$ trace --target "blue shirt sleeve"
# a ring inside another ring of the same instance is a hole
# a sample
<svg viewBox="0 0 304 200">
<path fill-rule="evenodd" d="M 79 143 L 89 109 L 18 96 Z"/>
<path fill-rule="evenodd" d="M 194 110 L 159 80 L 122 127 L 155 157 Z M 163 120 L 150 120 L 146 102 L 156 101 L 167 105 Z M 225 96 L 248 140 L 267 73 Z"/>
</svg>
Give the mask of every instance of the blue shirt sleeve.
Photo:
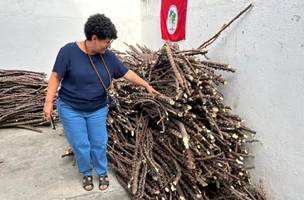
<svg viewBox="0 0 304 200">
<path fill-rule="evenodd" d="M 116 79 L 123 77 L 127 72 L 129 70 L 119 59 L 113 52 L 111 52 L 112 56 L 113 66 L 114 69 L 113 78 Z"/>
<path fill-rule="evenodd" d="M 69 62 L 69 58 L 66 46 L 61 48 L 57 55 L 55 63 L 52 71 L 58 73 L 58 74 L 62 80 L 63 79 L 67 70 L 68 70 Z"/>
</svg>

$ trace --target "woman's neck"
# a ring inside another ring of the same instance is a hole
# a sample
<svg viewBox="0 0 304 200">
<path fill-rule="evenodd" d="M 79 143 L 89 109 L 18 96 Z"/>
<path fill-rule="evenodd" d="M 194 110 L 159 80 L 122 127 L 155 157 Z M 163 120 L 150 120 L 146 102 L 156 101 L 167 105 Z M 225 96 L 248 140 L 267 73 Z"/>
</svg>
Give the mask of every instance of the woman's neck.
<svg viewBox="0 0 304 200">
<path fill-rule="evenodd" d="M 83 42 L 84 48 L 87 54 L 91 55 L 95 55 L 96 53 L 94 50 L 93 46 L 92 45 L 91 41 L 87 40 L 84 40 Z"/>
</svg>

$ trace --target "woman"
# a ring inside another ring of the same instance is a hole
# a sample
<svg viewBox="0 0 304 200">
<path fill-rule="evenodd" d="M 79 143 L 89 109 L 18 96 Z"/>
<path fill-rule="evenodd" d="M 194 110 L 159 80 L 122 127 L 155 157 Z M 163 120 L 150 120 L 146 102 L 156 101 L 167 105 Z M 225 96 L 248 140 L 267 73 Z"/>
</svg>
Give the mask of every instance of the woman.
<svg viewBox="0 0 304 200">
<path fill-rule="evenodd" d="M 90 192 L 93 188 L 92 168 L 94 169 L 99 178 L 99 189 L 104 190 L 108 188 L 109 184 L 107 173 L 107 137 L 106 121 L 108 109 L 107 104 L 109 101 L 107 97 L 107 90 L 111 84 L 112 78 L 117 79 L 122 77 L 135 84 L 144 87 L 150 94 L 159 94 L 155 89 L 132 71 L 127 69 L 109 48 L 113 40 L 117 38 L 117 32 L 114 25 L 109 18 L 102 14 L 96 14 L 89 17 L 85 25 L 84 29 L 86 40 L 69 43 L 62 47 L 57 56 L 48 84 L 48 88 L 44 106 L 45 119 L 50 120 L 53 109 L 53 100 L 60 83 L 61 85 L 56 104 L 60 119 L 63 125 L 64 131 L 67 139 L 74 151 L 79 172 L 83 174 L 83 188 Z"/>
</svg>

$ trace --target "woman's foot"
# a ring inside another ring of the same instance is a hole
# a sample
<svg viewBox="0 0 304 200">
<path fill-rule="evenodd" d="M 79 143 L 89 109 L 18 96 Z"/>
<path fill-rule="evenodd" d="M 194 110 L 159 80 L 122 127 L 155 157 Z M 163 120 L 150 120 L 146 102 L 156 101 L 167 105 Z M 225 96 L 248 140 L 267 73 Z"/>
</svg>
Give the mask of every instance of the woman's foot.
<svg viewBox="0 0 304 200">
<path fill-rule="evenodd" d="M 93 177 L 91 176 L 83 176 L 83 188 L 87 191 L 91 191 L 94 187 L 93 181 Z"/>
<path fill-rule="evenodd" d="M 99 189 L 102 190 L 106 190 L 109 186 L 109 180 L 107 175 L 103 176 L 99 176 Z"/>
</svg>

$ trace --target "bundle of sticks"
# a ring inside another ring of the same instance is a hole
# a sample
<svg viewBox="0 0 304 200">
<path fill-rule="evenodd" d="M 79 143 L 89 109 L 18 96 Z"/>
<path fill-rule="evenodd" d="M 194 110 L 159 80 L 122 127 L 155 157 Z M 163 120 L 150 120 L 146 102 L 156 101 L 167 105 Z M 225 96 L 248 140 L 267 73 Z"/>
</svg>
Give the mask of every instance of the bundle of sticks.
<svg viewBox="0 0 304 200">
<path fill-rule="evenodd" d="M 235 72 L 229 65 L 209 61 L 199 58 L 207 53 L 206 49 L 180 50 L 177 45 L 166 43 L 163 48 L 158 51 L 153 51 L 144 46 L 135 46 L 128 45 L 130 50 L 125 54 L 117 52 L 124 63 L 131 69 L 139 74 L 151 84 L 162 95 L 156 96 L 151 96 L 142 89 L 124 81 L 116 81 L 112 93 L 115 100 L 110 110 L 107 121 L 109 133 L 108 154 L 111 167 L 115 172 L 119 181 L 130 193 L 132 199 L 204 199 L 208 200 L 223 199 L 234 199 L 259 200 L 267 198 L 262 192 L 254 188 L 250 182 L 249 167 L 245 165 L 246 159 L 253 157 L 245 147 L 245 143 L 254 141 L 255 132 L 244 125 L 240 117 L 232 113 L 231 108 L 223 103 L 224 98 L 218 89 L 218 85 L 226 83 L 223 77 L 216 71 L 221 70 L 229 72 Z"/>
<path fill-rule="evenodd" d="M 33 126 L 49 124 L 43 117 L 43 108 L 47 85 L 46 79 L 46 74 L 42 73 L 22 70 L 0 70 L 0 128 L 10 127 L 25 128 L 41 132 Z"/>
</svg>

